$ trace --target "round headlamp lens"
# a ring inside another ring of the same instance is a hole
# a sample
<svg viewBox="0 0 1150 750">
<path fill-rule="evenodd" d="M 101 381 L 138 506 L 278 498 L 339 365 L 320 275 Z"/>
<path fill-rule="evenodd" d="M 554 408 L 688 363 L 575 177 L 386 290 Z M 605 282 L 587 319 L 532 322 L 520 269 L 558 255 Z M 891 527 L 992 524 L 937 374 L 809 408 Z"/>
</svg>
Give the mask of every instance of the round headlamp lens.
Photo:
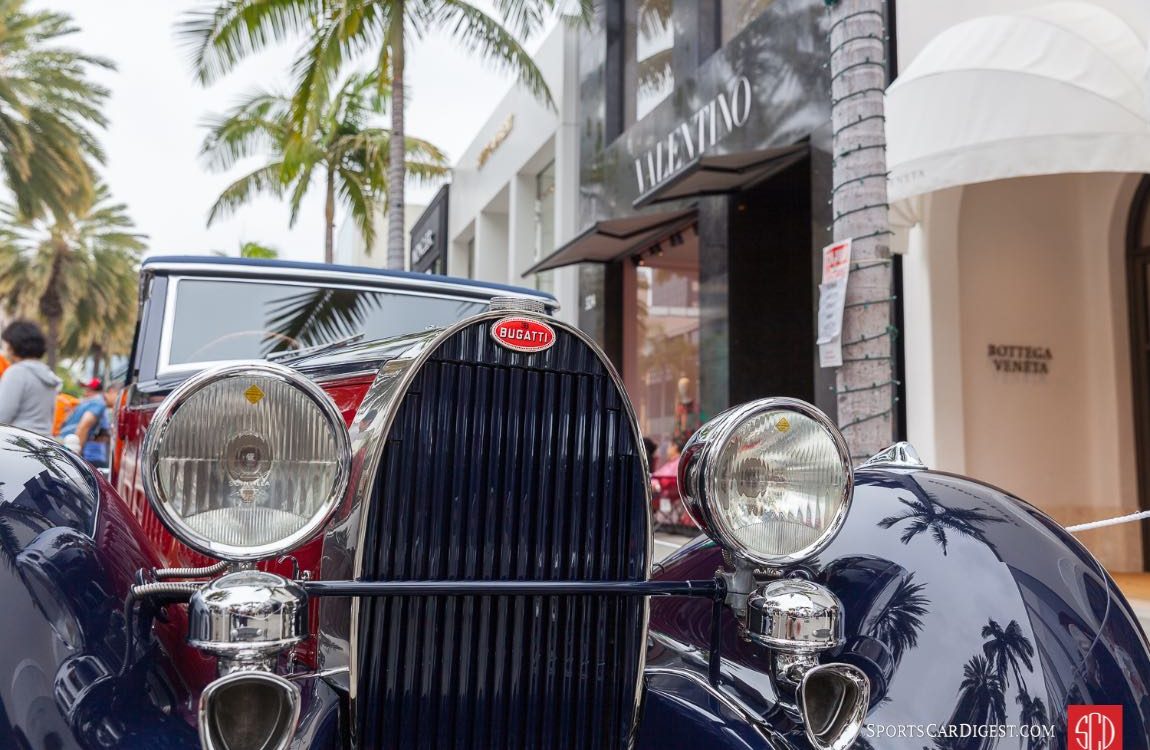
<svg viewBox="0 0 1150 750">
<path fill-rule="evenodd" d="M 718 517 L 734 538 L 759 554 L 772 557 L 792 555 L 814 545 L 830 528 L 843 505 L 847 475 L 834 440 L 823 425 L 804 415 L 793 412 L 771 411 L 753 416 L 737 427 L 719 454 L 713 477 Z"/>
<path fill-rule="evenodd" d="M 160 517 L 182 541 L 207 554 L 226 559 L 254 559 L 280 553 L 308 539 L 326 520 L 346 488 L 350 452 L 347 435 L 336 407 L 321 390 L 291 370 L 268 364 L 220 367 L 189 380 L 163 403 L 150 427 L 145 450 L 147 490 Z"/>
<path fill-rule="evenodd" d="M 701 512 L 707 528 L 726 547 L 757 562 L 770 565 L 798 562 L 810 556 L 831 540 L 843 522 L 851 495 L 851 471 L 844 441 L 825 416 L 809 405 L 789 399 L 768 399 L 731 410 L 702 428 L 684 451 L 688 463 L 681 479 L 691 512 Z"/>
</svg>

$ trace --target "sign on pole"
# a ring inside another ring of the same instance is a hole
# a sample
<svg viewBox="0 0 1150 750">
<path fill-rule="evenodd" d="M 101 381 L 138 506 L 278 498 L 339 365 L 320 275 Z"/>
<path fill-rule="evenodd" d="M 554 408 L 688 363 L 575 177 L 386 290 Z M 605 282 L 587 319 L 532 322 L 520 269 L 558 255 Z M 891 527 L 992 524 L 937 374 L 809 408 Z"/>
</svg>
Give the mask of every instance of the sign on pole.
<svg viewBox="0 0 1150 750">
<path fill-rule="evenodd" d="M 824 368 L 842 366 L 842 327 L 847 285 L 851 258 L 852 240 L 848 240 L 829 245 L 823 249 L 822 281 L 819 287 L 820 295 L 818 313 L 817 344 L 819 348 L 820 366 Z"/>
</svg>

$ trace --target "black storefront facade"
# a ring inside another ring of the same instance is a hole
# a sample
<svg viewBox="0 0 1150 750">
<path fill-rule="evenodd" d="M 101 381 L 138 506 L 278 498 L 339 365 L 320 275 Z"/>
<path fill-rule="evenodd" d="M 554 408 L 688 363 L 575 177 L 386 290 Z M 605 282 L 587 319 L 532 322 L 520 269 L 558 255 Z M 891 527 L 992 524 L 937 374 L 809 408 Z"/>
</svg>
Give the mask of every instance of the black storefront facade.
<svg viewBox="0 0 1150 750">
<path fill-rule="evenodd" d="M 584 231 L 531 270 L 580 264 L 579 322 L 600 341 L 623 374 L 643 431 L 660 444 L 663 457 L 673 456 L 685 432 L 730 405 L 766 395 L 803 397 L 833 414 L 832 371 L 817 368 L 815 321 L 821 248 L 829 242 L 831 176 L 828 20 L 823 0 L 622 0 L 601 5 L 594 27 L 583 34 L 580 46 L 580 218 Z"/>
<path fill-rule="evenodd" d="M 413 226 L 410 233 L 410 252 L 409 267 L 411 271 L 436 274 L 448 274 L 447 264 L 448 212 L 449 204 L 450 182 L 441 187 Z"/>
</svg>

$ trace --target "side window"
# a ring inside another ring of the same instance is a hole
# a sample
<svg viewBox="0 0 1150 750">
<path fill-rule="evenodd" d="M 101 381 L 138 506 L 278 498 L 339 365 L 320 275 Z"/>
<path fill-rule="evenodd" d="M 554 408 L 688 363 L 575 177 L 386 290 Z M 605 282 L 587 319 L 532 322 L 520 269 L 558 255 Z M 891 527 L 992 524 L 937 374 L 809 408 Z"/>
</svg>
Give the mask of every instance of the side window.
<svg viewBox="0 0 1150 750">
<path fill-rule="evenodd" d="M 148 280 L 140 310 L 140 316 L 130 364 L 129 381 L 146 381 L 156 378 L 167 296 L 170 284 L 168 278 L 161 276 L 153 276 Z"/>
</svg>

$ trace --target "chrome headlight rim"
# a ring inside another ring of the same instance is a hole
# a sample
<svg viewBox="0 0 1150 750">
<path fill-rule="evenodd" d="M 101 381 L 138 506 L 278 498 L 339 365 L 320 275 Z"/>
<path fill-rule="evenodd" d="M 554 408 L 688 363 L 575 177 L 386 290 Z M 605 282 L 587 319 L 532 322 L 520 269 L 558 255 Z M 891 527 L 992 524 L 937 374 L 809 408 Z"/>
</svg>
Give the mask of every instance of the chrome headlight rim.
<svg viewBox="0 0 1150 750">
<path fill-rule="evenodd" d="M 848 445 L 837 427 L 821 410 L 802 400 L 783 397 L 772 397 L 749 402 L 725 411 L 701 427 L 684 448 L 680 466 L 680 487 L 686 509 L 708 535 L 722 548 L 738 558 L 771 568 L 781 568 L 804 563 L 826 548 L 837 536 L 846 520 L 853 497 L 854 477 Z M 767 555 L 750 548 L 737 538 L 716 510 L 716 477 L 706 469 L 716 466 L 720 454 L 734 434 L 745 422 L 764 413 L 779 411 L 796 413 L 817 423 L 831 438 L 844 471 L 845 481 L 838 509 L 825 530 L 815 541 L 799 550 L 783 555 Z"/>
<path fill-rule="evenodd" d="M 249 562 L 277 556 L 294 549 L 311 540 L 326 525 L 345 497 L 349 483 L 352 455 L 350 438 L 341 413 L 326 392 L 311 380 L 292 369 L 275 363 L 257 360 L 216 366 L 198 373 L 174 389 L 158 406 L 147 429 L 141 451 L 141 473 L 143 488 L 150 506 L 166 529 L 180 541 L 196 551 L 214 558 L 231 562 Z M 318 408 L 331 431 L 336 444 L 336 478 L 331 492 L 317 513 L 297 531 L 275 542 L 245 547 L 221 543 L 208 538 L 189 527 L 170 508 L 160 483 L 158 453 L 173 416 L 184 403 L 207 386 L 223 381 L 248 377 L 264 378 L 277 381 L 298 389 Z"/>
</svg>

